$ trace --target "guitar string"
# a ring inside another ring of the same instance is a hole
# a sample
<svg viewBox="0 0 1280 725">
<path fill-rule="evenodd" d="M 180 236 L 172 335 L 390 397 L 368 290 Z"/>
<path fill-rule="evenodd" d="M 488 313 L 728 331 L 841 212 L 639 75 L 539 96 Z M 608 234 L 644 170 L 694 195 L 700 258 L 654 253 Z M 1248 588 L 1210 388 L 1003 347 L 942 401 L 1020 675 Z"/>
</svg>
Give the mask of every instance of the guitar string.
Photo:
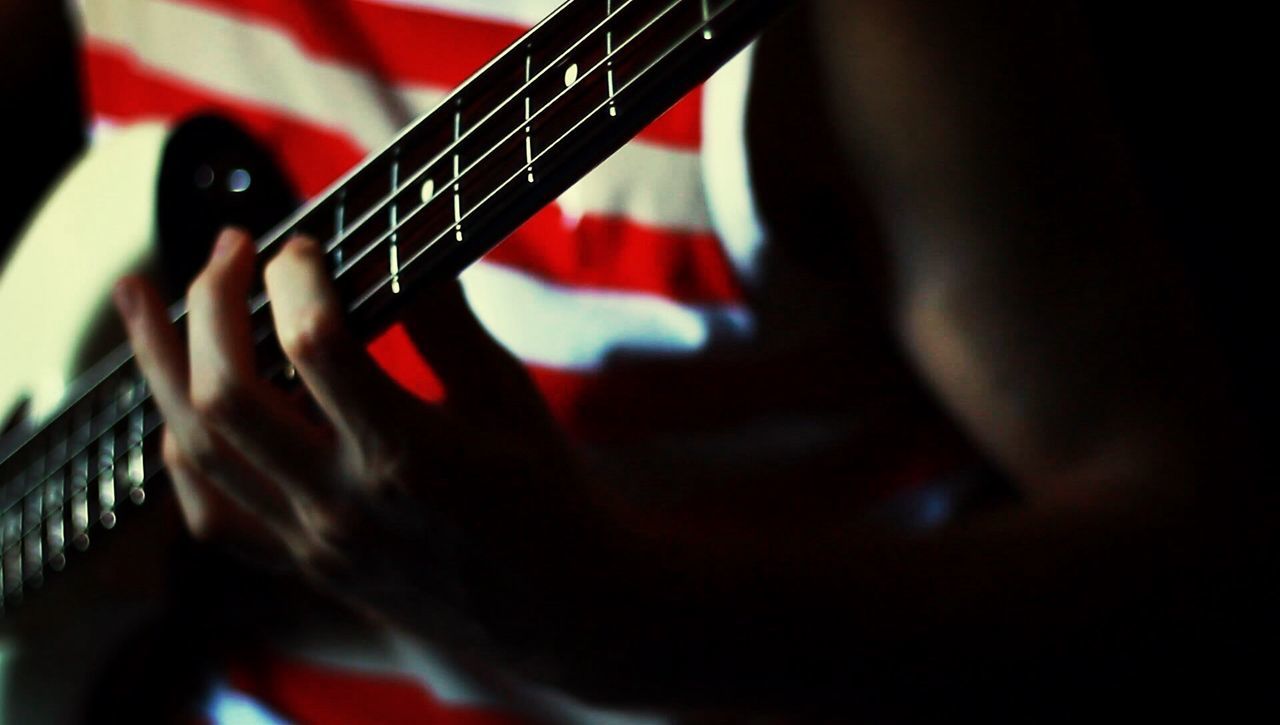
<svg viewBox="0 0 1280 725">
<path fill-rule="evenodd" d="M 351 224 L 346 234 L 334 238 L 326 248 L 325 253 L 332 252 L 368 221 L 385 212 L 398 196 L 420 182 L 422 176 L 437 164 L 456 151 L 475 133 L 481 130 L 498 113 L 527 92 L 558 64 L 569 57 L 573 50 L 602 30 L 618 15 L 637 0 L 626 0 L 625 4 L 612 11 L 601 21 L 517 89 L 431 159 L 420 166 L 413 175 L 386 195 L 376 201 L 374 206 Z M 558 101 L 571 88 L 566 88 L 496 144 L 496 148 Z M 627 40 L 631 42 L 656 22 L 680 5 L 685 0 L 673 0 L 669 5 Z M 259 252 L 265 252 L 288 236 L 287 232 L 269 239 L 259 248 Z M 425 206 L 446 193 L 443 188 L 429 199 L 423 202 Z M 431 113 L 444 107 L 447 100 Z M 590 75 L 594 67 L 580 77 Z"/>
<path fill-rule="evenodd" d="M 0 566 L 3 566 L 3 556 L 21 546 L 28 537 L 40 530 L 43 524 L 61 514 L 76 497 L 93 491 L 95 482 L 100 483 L 102 477 L 118 469 L 120 463 L 127 463 L 129 457 L 145 444 L 146 439 L 162 429 L 163 420 L 151 415 L 152 419 L 137 435 L 142 442 L 136 447 L 125 448 L 94 472 L 87 474 L 83 485 L 75 485 L 70 491 L 65 493 L 61 501 L 41 516 L 38 522 L 22 530 L 15 540 L 7 544 L 0 552 Z M 149 467 L 140 480 L 128 483 L 131 489 L 141 488 L 164 468 L 158 465 Z M 87 533 L 94 523 L 90 522 L 83 531 L 78 531 L 72 537 Z"/>
<path fill-rule="evenodd" d="M 617 88 L 612 100 L 616 101 L 619 96 L 640 80 L 658 64 L 677 51 L 700 32 L 713 23 L 730 6 L 737 0 L 731 0 L 668 47 L 639 73 L 633 75 L 631 79 Z M 465 222 L 470 216 L 480 211 L 485 203 L 496 193 L 541 159 L 579 127 L 597 113 L 608 107 L 610 101 L 606 100 L 584 115 L 578 122 L 549 145 L 529 162 L 522 166 L 496 189 L 474 206 L 461 218 Z M 25 501 L 31 494 L 44 485 L 78 456 L 90 449 L 97 440 L 102 438 L 104 434 L 99 434 L 94 440 L 69 455 L 41 480 L 32 485 L 0 513 L 0 522 Z M 411 265 L 415 263 L 440 240 L 452 232 L 454 228 L 452 224 L 447 229 L 418 251 L 401 265 L 401 274 Z M 113 421 L 108 427 L 108 432 L 151 399 L 150 391 L 144 391 L 137 400 Z M 391 283 L 392 277 L 387 275 L 358 301 L 358 303 L 348 308 L 348 312 L 353 312 L 370 299 L 379 290 Z M 426 207 L 426 202 L 408 216 L 398 225 L 386 233 L 378 240 L 362 251 L 367 254 L 370 248 L 375 248 L 391 234 L 407 225 L 416 212 Z M 254 314 L 270 304 L 264 295 L 258 307 L 252 310 L 250 314 Z M 631 42 L 640 34 L 660 18 L 656 18 L 626 41 Z M 132 356 L 128 356 L 116 369 L 117 370 L 132 360 Z M 540 112 L 556 102 L 553 98 Z M 19 474 L 18 478 L 11 479 L 11 484 L 17 482 L 23 474 Z M 602 67 L 604 61 L 600 62 L 592 70 Z M 668 5 L 668 11 L 679 3 Z M 485 156 L 497 149 L 495 145 Z M 112 371 L 105 376 L 109 378 L 116 371 Z M 618 52 L 624 45 L 618 45 Z M 475 163 L 467 171 L 474 169 Z M 173 321 L 180 321 L 181 316 Z M 587 77 L 585 72 L 582 77 Z"/>
<path fill-rule="evenodd" d="M 605 109 L 647 73 L 707 27 L 717 16 L 713 16 L 696 26 L 673 44 L 629 81 L 617 88 L 613 98 L 607 99 L 583 115 L 581 119 L 558 137 L 542 151 L 500 184 L 496 189 L 475 205 L 462 218 L 463 222 L 482 209 L 487 201 L 540 160 L 596 114 Z M 53 514 L 45 514 L 40 521 L 21 531 L 11 544 L 0 549 L 0 566 L 3 566 L 3 559 L 9 552 L 22 547 L 27 538 L 41 529 L 44 523 L 65 510 L 66 503 L 77 496 L 93 489 L 89 481 L 100 480 L 102 476 L 115 470 L 115 461 L 125 459 L 137 446 L 124 449 L 123 453 L 91 475 L 87 476 L 85 485 L 74 489 L 70 495 L 65 495 L 61 505 L 56 507 Z M 403 263 L 400 269 L 401 274 L 438 242 L 449 235 L 454 229 L 452 224 Z M 27 497 L 60 473 L 65 463 L 31 488 L 16 502 L 0 514 L 0 523 L 12 510 L 25 501 Z M 138 400 L 111 424 L 111 428 L 127 418 L 151 399 L 150 391 L 144 391 Z M 352 313 L 370 299 L 379 290 L 390 284 L 393 278 L 388 275 L 362 298 L 347 309 Z M 377 247 L 390 235 L 408 224 L 412 214 L 370 246 Z M 151 435 L 163 425 L 163 421 L 155 421 L 147 427 L 140 437 L 144 439 Z M 92 447 L 92 442 L 67 458 L 69 462 Z M 24 583 L 44 575 L 42 571 L 23 578 Z M 144 475 L 144 482 L 150 479 L 161 466 L 153 466 L 153 473 Z M 91 521 L 84 531 L 77 532 L 76 536 L 86 532 L 97 523 Z M 0 601 L 5 597 L 6 593 L 0 592 Z M 41 568 L 49 562 L 47 558 L 41 564 Z M 544 109 L 555 103 L 553 98 Z M 264 300 L 263 307 L 270 302 Z M 426 206 L 427 201 L 418 210 Z"/>
<path fill-rule="evenodd" d="M 50 419 L 50 423 L 82 401 L 85 396 L 95 391 L 100 384 L 108 379 L 132 360 L 132 355 L 127 344 L 123 344 L 99 362 L 105 364 L 105 370 L 97 371 L 97 365 L 81 377 L 90 379 L 90 374 L 97 372 L 91 377 L 99 382 L 82 385 L 79 394 L 63 403 L 59 413 Z M 510 96 L 453 142 L 425 166 L 429 167 L 437 163 L 478 130 L 509 102 L 526 91 L 547 72 L 568 55 L 565 51 L 532 78 L 513 92 Z M 280 231 L 260 242 L 257 249 L 260 254 L 267 251 L 274 245 L 283 241 L 296 224 L 318 209 L 324 201 L 320 201 L 296 213 L 290 222 L 281 225 Z M 420 169 L 412 179 L 378 201 L 379 207 L 372 210 L 357 221 L 356 226 L 364 223 L 369 218 L 380 212 L 385 212 L 389 203 L 393 203 L 396 197 L 415 183 L 424 169 Z M 605 26 L 617 15 L 636 0 L 627 0 L 626 4 L 607 14 L 604 20 L 599 23 L 576 41 L 571 49 L 579 45 Z M 435 109 L 428 112 L 410 126 L 410 132 L 441 109 L 462 90 L 467 87 L 465 83 L 463 87 L 453 92 Z M 186 299 L 180 299 L 170 307 L 170 317 L 173 322 L 179 322 L 186 314 Z M 48 424 L 29 434 L 25 443 L 10 451 L 0 465 L 8 461 L 11 456 L 17 453 L 26 445 L 44 432 Z M 381 158 L 385 151 L 363 163 L 361 169 L 367 168 Z M 326 249 L 326 254 L 337 248 L 343 239 L 338 239 Z M 682 0 L 676 0 L 664 9 L 663 14 L 678 6 Z M 498 56 L 503 57 L 514 48 L 519 47 L 519 40 Z M 351 182 L 361 172 L 355 171 L 340 186 Z M 730 0 L 723 8 L 733 4 L 737 0 Z M 630 40 L 640 33 L 638 31 Z M 109 363 L 113 358 L 119 358 Z"/>
<path fill-rule="evenodd" d="M 708 27 L 733 1 L 722 6 L 717 13 L 695 26 L 625 83 L 618 87 L 612 95 L 584 114 L 571 127 L 515 171 L 492 191 L 473 206 L 455 222 L 468 221 L 472 215 L 484 211 L 487 203 L 506 186 L 530 169 L 581 126 L 602 110 L 614 104 L 619 96 L 686 43 Z M 401 264 L 394 274 L 384 276 L 346 309 L 350 315 L 389 284 L 393 284 L 407 269 L 455 229 L 454 223 L 448 226 Z M 344 268 L 347 269 L 379 247 L 403 228 L 431 202 L 427 201 L 420 205 L 403 218 L 400 224 L 393 226 L 358 252 L 356 259 Z M 477 166 L 520 130 L 519 126 L 468 167 L 468 171 Z M 271 303 L 263 294 L 252 300 L 251 315 L 256 314 Z M 622 44 L 617 46 L 619 50 L 660 19 L 660 15 Z M 612 56 L 607 56 L 580 77 L 585 78 L 593 71 L 606 66 Z M 273 328 L 268 327 L 259 331 L 255 344 L 273 335 Z M 540 109 L 541 114 L 570 89 L 566 89 Z M 287 366 L 287 361 L 281 364 L 281 369 Z"/>
<path fill-rule="evenodd" d="M 630 80 L 619 87 L 614 98 L 609 98 L 595 106 L 527 163 L 518 169 L 492 191 L 472 207 L 468 214 L 483 209 L 485 204 L 509 184 L 520 176 L 586 123 L 616 100 L 616 96 L 625 91 L 687 42 L 700 34 L 710 23 L 713 17 L 696 26 Z M 451 226 L 425 244 L 400 265 L 400 274 L 429 251 L 452 231 Z M 354 302 L 348 309 L 349 314 L 355 312 L 381 290 L 393 281 L 393 275 L 384 275 L 381 281 Z M 400 226 L 386 233 L 371 246 L 377 246 Z M 410 220 L 411 214 L 406 216 L 405 221 Z M 600 67 L 604 65 L 603 61 L 595 67 Z"/>
<path fill-rule="evenodd" d="M 379 247 L 393 233 L 398 231 L 410 222 L 417 213 L 441 196 L 451 192 L 444 190 L 432 196 L 429 201 L 425 202 L 402 219 L 400 224 L 386 232 L 370 244 L 360 250 L 357 254 L 357 259 L 345 265 L 342 269 L 343 274 L 349 270 L 357 261 Z M 468 175 L 476 172 L 478 166 L 502 145 L 507 140 L 524 126 L 523 122 L 484 154 L 478 158 L 452 181 L 458 182 L 464 181 Z M 617 46 L 614 55 L 621 52 L 627 44 L 632 42 L 659 20 L 686 0 L 674 0 L 658 15 L 652 19 L 629 38 L 626 43 Z M 397 196 L 408 188 L 414 182 L 411 180 L 401 187 L 395 192 L 379 200 L 379 206 L 371 210 L 361 221 L 364 221 L 387 211 Z M 249 301 L 251 315 L 256 314 L 269 305 L 269 300 L 264 293 L 260 293 Z M 103 383 L 133 360 L 133 355 L 127 354 L 113 367 L 101 374 L 101 379 Z M 187 312 L 184 299 L 174 306 L 177 310 L 170 316 L 174 323 L 181 322 L 186 316 Z M 346 235 L 335 238 L 326 248 L 326 253 L 334 249 L 349 238 L 356 231 L 354 225 Z M 450 150 L 455 148 L 457 141 L 425 166 L 414 175 L 415 180 L 433 164 L 448 154 Z M 678 49 L 690 36 L 686 36 L 676 43 L 667 47 L 659 57 L 658 61 L 662 60 Z M 534 117 L 544 112 L 560 100 L 571 89 L 567 88 L 537 111 Z M 638 74 L 629 82 L 623 85 L 619 91 L 625 90 L 634 82 L 640 80 L 647 71 L 655 65 L 655 61 Z M 585 78 L 604 65 L 604 59 L 585 73 L 580 76 L 580 80 Z M 266 250 L 272 245 L 283 239 L 287 235 L 279 235 L 266 243 L 261 249 Z M 482 203 L 474 206 L 461 218 L 465 222 L 470 215 L 480 210 Z M 55 469 L 66 465 L 75 455 L 74 453 L 58 464 Z M 516 97 L 533 84 L 525 84 L 511 97 Z M 33 441 L 44 430 L 42 430 L 30 436 Z M 12 505 L 0 513 L 1 517 L 12 509 Z M 336 273 L 332 276 L 335 281 L 341 278 L 341 274 Z M 735 0 L 730 0 L 722 9 L 734 4 Z M 603 27 L 605 23 L 600 23 L 591 32 Z M 599 107 L 591 111 L 588 115 L 595 113 Z M 266 330 L 266 336 L 270 335 L 272 331 Z M 477 127 L 473 127 L 468 133 L 475 131 Z M 710 19 L 701 24 L 705 25 L 710 22 Z M 621 12 L 621 6 L 614 14 Z M 26 494 L 16 498 L 25 498 Z M 18 479 L 11 479 L 10 483 Z M 535 160 L 543 155 L 541 153 Z M 450 231 L 454 228 L 451 224 Z M 55 422 L 56 418 L 49 422 Z M 636 0 L 629 0 L 630 3 Z"/>
<path fill-rule="evenodd" d="M 336 281 L 395 235 L 438 198 L 456 193 L 446 184 L 429 199 L 414 208 L 400 220 L 344 261 L 343 266 L 334 272 L 333 277 Z M 372 218 L 382 216 L 394 205 L 399 194 L 411 187 L 440 159 L 447 155 L 452 146 L 417 171 L 408 182 L 381 200 L 344 234 L 336 237 L 325 247 L 326 254 L 338 248 L 358 231 L 355 227 Z M 544 114 L 573 89 L 570 85 L 550 100 L 527 120 L 515 127 L 477 158 L 453 179 L 453 185 L 464 179 L 531 121 Z M 617 45 L 615 51 L 607 55 L 581 75 L 575 85 L 608 65 L 609 61 L 684 1 L 675 0 L 622 43 Z M 674 52 L 714 18 L 708 18 L 674 44 L 667 47 L 661 55 L 610 96 L 610 101 L 615 100 L 618 94 L 640 79 L 655 66 Z M 471 217 L 473 213 L 479 212 L 492 196 L 492 192 L 458 218 L 444 231 L 409 259 L 417 259 L 439 240 L 456 230 L 457 226 Z M 250 316 L 255 315 L 271 304 L 264 291 L 250 299 Z M 370 297 L 388 281 L 397 278 L 409 265 L 403 261 L 395 274 L 385 277 L 361 298 L 360 303 Z M 517 170 L 517 175 L 526 171 L 566 136 L 568 131 Z M 274 334 L 269 324 L 264 329 L 256 332 L 255 345 Z M 600 104 L 571 127 L 570 132 L 578 127 L 606 104 Z M 509 178 L 499 185 L 499 190 L 513 179 Z M 733 4 L 732 0 L 721 7 L 721 11 Z M 518 90 L 511 98 L 520 95 Z M 358 304 L 348 310 L 354 311 Z"/>
<path fill-rule="evenodd" d="M 330 253 L 352 238 L 363 224 L 372 218 L 384 216 L 400 195 L 414 186 L 438 162 L 457 148 L 460 143 L 456 142 L 417 170 L 406 182 L 384 197 L 355 223 L 341 235 L 335 237 L 326 245 L 325 254 Z M 397 225 L 392 226 L 376 238 L 351 255 L 347 255 L 345 249 L 343 266 L 334 272 L 334 280 L 338 279 L 395 234 L 415 216 L 431 205 L 436 200 L 454 193 L 449 184 L 441 184 L 442 188 L 434 192 L 432 196 L 407 214 Z M 451 181 L 461 181 L 522 130 L 531 121 L 537 119 L 573 90 L 571 86 L 564 89 L 535 112 L 527 121 L 520 123 L 495 143 L 483 154 L 479 156 Z M 577 85 L 603 68 L 618 54 L 685 0 L 675 0 L 662 11 L 621 44 L 617 45 L 614 53 L 607 55 L 580 75 L 578 79 L 573 85 Z M 251 314 L 255 313 L 269 302 L 264 295 L 258 295 L 252 302 Z M 666 58 L 688 39 L 687 35 L 674 45 L 667 48 L 658 61 Z M 622 90 L 641 77 L 656 64 L 656 60 L 638 74 L 629 82 L 623 85 Z M 519 170 L 523 172 L 544 155 L 545 150 Z M 486 198 L 472 207 L 471 211 L 478 210 L 490 197 Z M 509 98 L 514 98 L 529 87 L 531 83 L 526 85 Z M 589 117 L 598 111 L 600 106 L 585 114 Z M 441 237 L 454 230 L 455 221 Z M 273 243 L 284 236 L 272 240 Z M 702 29 L 700 25 L 695 31 Z"/>
</svg>

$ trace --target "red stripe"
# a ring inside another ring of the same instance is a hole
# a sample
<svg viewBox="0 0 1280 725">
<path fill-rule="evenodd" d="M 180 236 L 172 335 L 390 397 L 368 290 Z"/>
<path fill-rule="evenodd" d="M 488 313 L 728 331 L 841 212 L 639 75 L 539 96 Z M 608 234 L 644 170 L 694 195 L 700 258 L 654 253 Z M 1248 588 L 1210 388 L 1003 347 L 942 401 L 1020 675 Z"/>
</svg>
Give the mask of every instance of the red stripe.
<svg viewBox="0 0 1280 725">
<path fill-rule="evenodd" d="M 501 713 L 469 705 L 455 705 L 439 700 L 417 682 L 392 675 L 374 676 L 343 670 L 336 670 L 270 654 L 264 654 L 251 662 L 241 662 L 229 668 L 228 679 L 235 688 L 269 705 L 272 710 L 293 721 L 318 725 L 358 723 L 388 723 L 427 722 L 442 725 L 516 725 L 530 721 L 512 714 Z"/>
<path fill-rule="evenodd" d="M 366 155 L 348 136 L 239 99 L 188 84 L 141 64 L 129 52 L 103 43 L 88 41 L 83 53 L 88 104 L 94 114 L 122 121 L 149 119 L 175 121 L 195 113 L 214 111 L 236 120 L 273 151 L 303 196 L 313 196 L 361 160 Z"/>
<path fill-rule="evenodd" d="M 270 26 L 293 37 L 309 55 L 363 69 L 376 77 L 446 89 L 455 88 L 524 33 L 525 27 L 489 19 L 471 18 L 428 9 L 341 0 L 320 4 L 300 0 L 180 0 L 185 3 L 221 11 L 248 21 Z M 648 141 L 685 148 L 698 148 L 701 143 L 701 88 L 691 93 L 638 136 Z"/>
<path fill-rule="evenodd" d="M 741 289 L 716 237 L 710 233 L 668 231 L 622 219 L 587 215 L 571 228 L 557 207 L 549 207 L 538 214 L 490 255 L 492 261 L 523 269 L 548 281 L 561 284 L 652 293 L 687 302 L 734 302 L 742 300 Z M 275 153 L 303 196 L 313 196 L 363 158 L 361 150 L 346 136 L 243 101 L 181 83 L 135 61 L 128 53 L 102 43 L 92 43 L 85 49 L 90 107 L 112 119 L 125 121 L 149 118 L 173 121 L 197 112 L 215 111 L 239 121 Z"/>
<path fill-rule="evenodd" d="M 379 336 L 367 347 L 371 355 L 397 383 L 414 395 L 424 400 L 437 403 L 444 400 L 444 392 L 443 385 L 427 364 L 401 324 L 395 324 Z"/>
<path fill-rule="evenodd" d="M 732 266 L 716 236 L 708 232 L 676 232 L 644 225 L 620 217 L 584 216 L 574 224 L 554 205 L 538 213 L 487 256 L 486 260 L 527 271 L 547 281 L 580 287 L 652 293 L 685 303 L 730 303 L 743 301 L 743 293 Z"/>
</svg>

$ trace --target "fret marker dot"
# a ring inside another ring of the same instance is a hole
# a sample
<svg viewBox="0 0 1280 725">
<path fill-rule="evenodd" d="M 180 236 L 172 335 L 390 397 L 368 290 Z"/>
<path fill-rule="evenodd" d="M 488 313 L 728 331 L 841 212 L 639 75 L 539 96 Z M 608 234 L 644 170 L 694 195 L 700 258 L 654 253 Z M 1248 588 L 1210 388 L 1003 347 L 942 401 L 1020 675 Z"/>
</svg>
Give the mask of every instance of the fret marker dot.
<svg viewBox="0 0 1280 725">
<path fill-rule="evenodd" d="M 579 72 L 578 65 L 575 63 L 569 65 L 565 72 L 564 77 L 565 86 L 568 87 L 573 85 L 577 81 Z"/>
<path fill-rule="evenodd" d="M 435 188 L 433 179 L 428 179 L 422 184 L 421 191 L 421 199 L 424 204 L 429 202 L 434 195 Z"/>
</svg>

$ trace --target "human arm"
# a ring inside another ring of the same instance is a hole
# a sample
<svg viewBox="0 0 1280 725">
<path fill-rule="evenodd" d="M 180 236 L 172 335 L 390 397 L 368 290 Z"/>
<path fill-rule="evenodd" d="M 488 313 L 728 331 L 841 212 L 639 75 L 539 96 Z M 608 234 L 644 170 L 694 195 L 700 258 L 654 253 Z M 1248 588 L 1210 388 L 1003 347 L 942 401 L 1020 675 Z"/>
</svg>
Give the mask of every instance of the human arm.
<svg viewBox="0 0 1280 725">
<path fill-rule="evenodd" d="M 1088 622 L 1113 608 L 1113 602 L 1074 606 L 1071 599 L 1045 594 L 1150 591 L 1149 582 L 1130 580 L 1128 574 L 1181 567 L 1185 560 L 1162 555 L 1160 531 L 1184 531 L 1183 485 L 1199 479 L 1211 453 L 1183 430 L 1156 430 L 1155 440 L 1174 443 L 1192 466 L 1170 465 L 1178 482 L 1168 508 L 1145 495 L 1165 458 L 1151 455 L 1152 443 L 1127 439 L 1117 444 L 1124 457 L 1101 456 L 1088 444 L 1065 456 L 1051 434 L 1063 400 L 1084 406 L 1066 418 L 1073 433 L 1095 413 L 1072 384 L 1093 382 L 1093 376 L 1055 387 L 1062 355 L 1053 349 L 1005 350 L 1001 330 L 1025 328 L 1029 320 L 1063 322 L 1063 311 L 1050 306 L 1017 315 L 922 315 L 963 311 L 967 291 L 991 296 L 991 306 L 1024 306 L 1028 297 L 989 290 L 1010 280 L 987 269 L 1030 238 L 992 223 L 1012 212 L 1017 220 L 1027 200 L 1006 195 L 1026 178 L 1025 158 L 971 172 L 992 193 L 976 199 L 952 198 L 974 180 L 952 178 L 883 208 L 897 224 L 890 249 L 903 250 L 898 299 L 903 336 L 954 411 L 1025 489 L 1086 491 L 1072 515 L 1059 499 L 952 528 L 927 539 L 912 539 L 858 527 L 790 540 L 748 538 L 735 547 L 681 548 L 618 531 L 608 507 L 595 507 L 591 489 L 608 487 L 609 481 L 585 480 L 586 495 L 571 490 L 563 497 L 537 487 L 522 492 L 525 518 L 484 508 L 484 499 L 505 500 L 512 491 L 486 492 L 492 478 L 468 482 L 482 493 L 464 518 L 481 554 L 469 563 L 497 568 L 490 581 L 468 575 L 477 615 L 502 645 L 544 653 L 556 651 L 563 681 L 599 693 L 644 699 L 778 698 L 766 674 L 788 658 L 772 659 L 761 652 L 857 663 L 874 647 L 929 647 L 937 633 L 970 632 L 985 639 L 1007 626 L 1004 641 L 1016 646 L 1017 634 L 1036 633 L 1059 640 L 1078 630 L 1062 614 L 1078 614 Z M 972 162 L 973 128 L 949 132 L 917 159 L 913 136 L 895 139 L 889 131 L 910 126 L 911 117 L 858 118 L 856 108 L 848 123 L 861 122 L 887 150 L 879 166 L 865 173 L 888 189 L 910 191 L 915 176 L 901 172 L 903 162 L 928 170 L 959 148 L 961 166 Z M 236 376 L 204 389 L 203 424 L 235 434 L 243 415 L 220 420 L 218 398 L 236 392 Z M 1128 341 L 1114 330 L 1096 338 L 1089 318 L 1062 331 L 1068 350 Z M 992 376 L 987 368 L 1009 353 L 1019 360 L 1021 392 L 1013 395 L 985 381 L 1007 381 L 1008 371 Z M 1098 506 L 1093 481 L 1115 480 L 1122 491 L 1144 490 L 1143 496 L 1123 496 L 1124 505 Z M 1130 374 L 1123 356 L 1101 362 L 1100 380 L 1124 388 Z M 940 351 L 962 363 L 967 374 L 948 378 L 955 368 L 932 363 L 938 352 L 924 350 L 939 337 L 959 344 Z M 915 234 L 906 223 L 941 207 L 940 232 Z M 943 264 L 911 266 L 913 243 L 957 240 L 924 249 Z M 1145 420 L 1179 420 L 1167 409 L 1154 417 L 1145 407 L 1161 397 L 1130 401 Z M 998 235 L 992 247 L 966 261 L 961 253 L 993 231 Z M 1032 402 L 992 421 L 980 417 L 1012 399 Z M 1136 460 L 1116 472 L 1089 475 L 1089 463 Z M 936 88 L 926 88 L 918 101 L 926 114 L 937 107 Z M 1154 349 L 1184 350 L 1186 343 L 1161 333 Z M 396 611 L 397 621 L 428 630 L 411 611 Z M 343 341 L 321 336 L 322 345 L 303 344 L 301 350 L 322 351 Z M 1072 216 L 1057 208 L 1053 218 L 1079 230 Z M 317 329 L 332 331 L 334 311 L 329 307 Z M 1104 297 L 1123 287 L 1113 280 L 1097 288 Z M 948 294 L 931 298 L 940 271 Z M 776 485 L 789 486 L 794 473 L 779 470 Z M 1010 198 L 1011 210 L 989 204 L 989 198 Z M 859 108 L 875 110 L 878 97 L 873 92 Z M 1162 509 L 1175 512 L 1160 522 L 1151 513 Z M 862 19 L 834 17 L 829 27 Z M 1086 207 L 1091 223 L 1110 228 Z M 1007 615 L 1022 613 L 1021 629 Z M 1087 179 L 1097 166 L 1082 164 Z M 984 224 L 965 226 L 975 214 Z M 273 299 L 288 294 L 277 284 Z M 773 631 L 774 638 L 745 635 Z"/>
</svg>

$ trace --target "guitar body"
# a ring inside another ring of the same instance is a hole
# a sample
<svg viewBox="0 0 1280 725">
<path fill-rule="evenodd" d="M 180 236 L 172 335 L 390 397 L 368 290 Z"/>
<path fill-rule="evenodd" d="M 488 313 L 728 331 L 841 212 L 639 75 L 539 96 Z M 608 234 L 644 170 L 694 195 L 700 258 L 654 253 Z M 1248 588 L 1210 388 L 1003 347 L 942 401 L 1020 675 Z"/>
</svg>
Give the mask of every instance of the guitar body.
<svg viewBox="0 0 1280 725">
<path fill-rule="evenodd" d="M 203 115 L 173 130 L 158 123 L 135 124 L 96 141 L 73 165 L 35 215 L 0 272 L 0 338 L 13 353 L 0 357 L 0 421 L 10 422 L 26 402 L 26 423 L 37 424 L 61 402 L 69 384 L 91 364 L 124 341 L 110 303 L 110 287 L 123 275 L 138 272 L 150 273 L 176 299 L 202 264 L 219 227 L 235 224 L 260 234 L 294 208 L 293 194 L 265 152 L 227 120 Z"/>
<path fill-rule="evenodd" d="M 24 400 L 28 404 L 27 417 L 34 423 L 58 405 L 69 383 L 83 370 L 85 360 L 93 361 L 104 353 L 103 344 L 120 343 L 119 327 L 109 323 L 109 287 L 122 275 L 152 266 L 155 259 L 155 189 L 167 134 L 160 124 L 142 124 L 121 132 L 95 145 L 74 164 L 39 210 L 0 273 L 0 338 L 13 353 L 0 357 L 0 420 L 10 420 Z"/>
<path fill-rule="evenodd" d="M 109 304 L 111 286 L 123 274 L 145 271 L 179 300 L 221 226 L 236 224 L 257 237 L 262 258 L 298 231 L 325 241 L 330 274 L 353 331 L 370 336 L 396 318 L 412 294 L 436 281 L 454 277 L 580 180 L 744 47 L 785 4 L 787 0 L 721 0 L 716 3 L 640 0 L 613 5 L 568 0 L 381 149 L 294 213 L 294 197 L 266 153 L 228 122 L 212 117 L 194 118 L 168 134 L 159 126 L 134 127 L 99 138 L 40 210 L 0 275 L 0 337 L 7 349 L 0 357 L 0 722 L 65 722 L 82 720 L 87 696 L 131 703 L 170 698 L 175 662 L 209 620 L 165 603 L 178 600 L 208 609 L 219 605 L 168 575 L 169 546 L 180 540 L 174 518 L 150 503 L 144 516 L 132 506 L 150 497 L 150 481 L 164 469 L 156 454 L 162 417 L 133 363 Z M 251 316 L 263 377 L 283 374 L 264 297 L 253 296 Z M 123 665 L 116 654 L 147 650 L 152 642 L 164 667 Z M 255 588 L 240 578 L 222 589 L 239 604 Z M 213 576 L 203 563 L 179 568 L 187 580 Z M 104 711 L 145 720 L 132 706 Z"/>
<path fill-rule="evenodd" d="M 110 301 L 111 287 L 124 274 L 147 273 L 176 299 L 203 262 L 219 227 L 234 223 L 259 234 L 293 208 L 293 195 L 265 152 L 227 120 L 200 116 L 172 130 L 158 123 L 135 125 L 98 140 L 78 159 L 39 208 L 0 273 L 0 336 L 7 350 L 0 358 L 0 426 L 37 429 L 74 389 L 74 381 L 96 361 L 125 341 Z M 39 610 L 18 606 L 0 620 L 0 722 L 75 722 L 93 684 L 123 640 L 163 610 L 167 550 L 176 532 L 154 510 L 122 533 L 94 537 L 94 555 L 68 573 L 49 574 Z M 13 545 L 13 532 L 0 532 L 7 548 Z"/>
</svg>

